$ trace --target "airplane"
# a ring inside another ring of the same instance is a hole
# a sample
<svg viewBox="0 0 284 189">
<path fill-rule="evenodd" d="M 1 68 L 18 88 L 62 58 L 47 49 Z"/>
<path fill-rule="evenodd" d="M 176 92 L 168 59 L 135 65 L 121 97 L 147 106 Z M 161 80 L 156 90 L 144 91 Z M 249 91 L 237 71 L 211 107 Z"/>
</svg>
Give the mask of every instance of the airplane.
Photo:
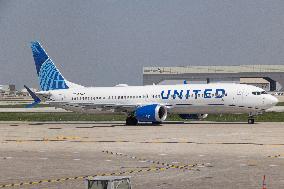
<svg viewBox="0 0 284 189">
<path fill-rule="evenodd" d="M 255 116 L 274 106 L 278 103 L 278 99 L 271 95 L 266 93 L 263 89 L 250 85 L 231 83 L 188 84 L 186 83 L 178 85 L 161 85 L 129 86 L 126 84 L 120 84 L 113 87 L 85 87 L 66 80 L 42 47 L 38 41 L 33 41 L 31 46 L 37 74 L 39 79 L 39 84 L 41 91 L 34 93 L 25 86 L 34 100 L 34 104 L 28 105 L 31 107 L 43 101 L 57 108 L 62 108 L 69 111 L 91 114 L 113 114 L 122 113 L 126 115 L 126 125 L 136 125 L 140 122 L 149 122 L 155 124 L 159 124 L 165 121 L 169 114 L 177 114 L 184 119 L 201 119 L 206 118 L 208 114 L 237 114 L 244 113 L 248 114 L 248 123 L 253 125 Z"/>
</svg>

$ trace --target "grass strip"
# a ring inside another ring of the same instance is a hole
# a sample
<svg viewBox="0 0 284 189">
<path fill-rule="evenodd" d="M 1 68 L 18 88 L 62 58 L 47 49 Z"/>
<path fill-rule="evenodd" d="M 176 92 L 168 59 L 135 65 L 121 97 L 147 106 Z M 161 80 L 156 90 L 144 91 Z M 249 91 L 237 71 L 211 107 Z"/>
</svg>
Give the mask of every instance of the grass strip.
<svg viewBox="0 0 284 189">
<path fill-rule="evenodd" d="M 22 113 L 4 112 L 0 114 L 0 121 L 36 121 L 40 122 L 51 121 L 125 121 L 126 117 L 125 115 L 96 115 L 92 114 L 68 113 Z M 210 115 L 205 119 L 202 120 L 206 121 L 229 122 L 247 122 L 247 114 L 222 114 L 218 115 Z M 284 122 L 284 114 L 282 111 L 281 113 L 269 112 L 270 113 L 265 113 L 256 117 L 256 122 Z M 169 115 L 166 121 L 188 121 L 182 119 L 177 115 Z"/>
</svg>

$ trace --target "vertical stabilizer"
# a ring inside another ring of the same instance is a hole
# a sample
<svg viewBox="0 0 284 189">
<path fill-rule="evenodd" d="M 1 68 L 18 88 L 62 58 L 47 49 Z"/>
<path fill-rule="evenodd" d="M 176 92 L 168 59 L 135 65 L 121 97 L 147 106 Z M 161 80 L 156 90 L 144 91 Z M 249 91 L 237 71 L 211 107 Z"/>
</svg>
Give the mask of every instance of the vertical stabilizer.
<svg viewBox="0 0 284 189">
<path fill-rule="evenodd" d="M 40 87 L 42 91 L 56 90 L 59 89 L 68 89 L 67 82 L 64 78 L 60 72 L 56 67 L 53 62 L 48 56 L 44 49 L 41 46 L 39 42 L 35 41 L 31 43 L 31 47 L 33 55 L 37 73 L 38 75 Z"/>
</svg>

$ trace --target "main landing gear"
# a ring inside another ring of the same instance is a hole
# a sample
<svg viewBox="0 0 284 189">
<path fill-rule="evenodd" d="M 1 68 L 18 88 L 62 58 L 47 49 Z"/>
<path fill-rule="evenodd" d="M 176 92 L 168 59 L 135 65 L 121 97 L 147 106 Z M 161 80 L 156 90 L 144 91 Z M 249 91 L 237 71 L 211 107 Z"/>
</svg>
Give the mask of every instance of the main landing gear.
<svg viewBox="0 0 284 189">
<path fill-rule="evenodd" d="M 138 120 L 132 115 L 128 115 L 126 119 L 126 125 L 137 125 L 138 124 Z"/>
</svg>

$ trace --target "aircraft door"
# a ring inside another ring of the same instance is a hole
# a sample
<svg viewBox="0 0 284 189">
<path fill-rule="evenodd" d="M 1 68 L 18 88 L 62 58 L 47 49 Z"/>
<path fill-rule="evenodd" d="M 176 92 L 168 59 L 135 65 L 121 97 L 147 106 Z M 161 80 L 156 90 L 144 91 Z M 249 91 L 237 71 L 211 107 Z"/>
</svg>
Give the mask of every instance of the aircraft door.
<svg viewBox="0 0 284 189">
<path fill-rule="evenodd" d="M 243 102 L 244 94 L 244 90 L 242 89 L 237 89 L 237 93 L 235 97 L 233 97 L 233 102 L 235 105 L 238 104 L 242 104 Z"/>
<path fill-rule="evenodd" d="M 61 94 L 58 94 L 60 100 L 64 101 L 65 95 Z"/>
</svg>

